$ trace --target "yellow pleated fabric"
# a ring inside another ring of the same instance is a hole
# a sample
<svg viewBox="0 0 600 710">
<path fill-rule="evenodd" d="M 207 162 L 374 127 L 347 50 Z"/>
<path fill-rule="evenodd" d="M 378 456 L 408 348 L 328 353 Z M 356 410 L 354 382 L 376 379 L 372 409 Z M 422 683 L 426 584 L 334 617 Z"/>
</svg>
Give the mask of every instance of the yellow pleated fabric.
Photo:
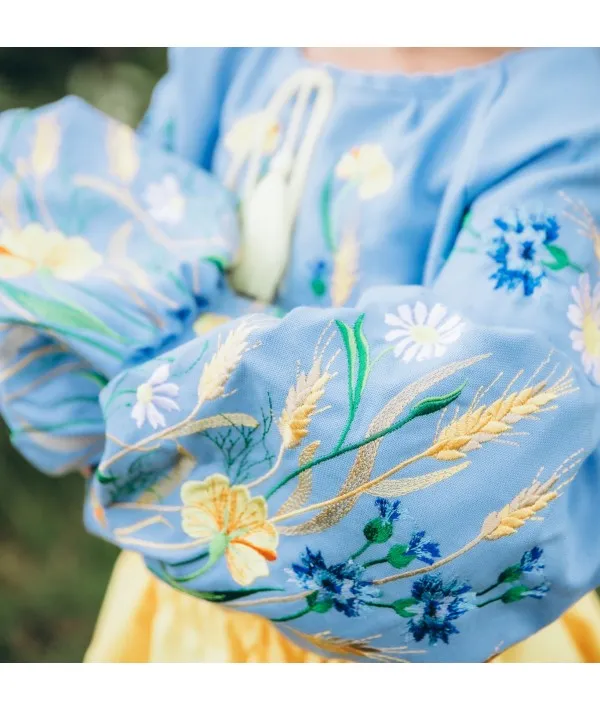
<svg viewBox="0 0 600 710">
<path fill-rule="evenodd" d="M 197 599 L 171 588 L 150 574 L 137 554 L 124 551 L 116 564 L 92 641 L 85 658 L 85 662 L 171 662 L 320 663 L 332 661 L 300 648 L 284 637 L 272 624 L 261 617 L 228 609 Z M 559 662 L 600 662 L 600 602 L 595 594 L 589 594 L 561 618 L 529 639 L 505 651 L 494 659 L 494 663 Z"/>
</svg>

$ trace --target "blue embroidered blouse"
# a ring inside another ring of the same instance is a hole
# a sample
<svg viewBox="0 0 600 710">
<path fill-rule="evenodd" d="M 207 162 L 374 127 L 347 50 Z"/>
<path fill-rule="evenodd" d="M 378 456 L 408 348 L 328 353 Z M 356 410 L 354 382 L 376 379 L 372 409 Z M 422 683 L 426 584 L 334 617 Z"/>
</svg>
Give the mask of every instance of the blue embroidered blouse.
<svg viewBox="0 0 600 710">
<path fill-rule="evenodd" d="M 342 647 L 358 660 L 481 661 L 548 624 L 600 581 L 598 446 L 600 442 L 600 53 L 594 49 L 540 49 L 517 52 L 481 67 L 440 75 L 368 75 L 309 63 L 297 49 L 175 49 L 138 135 L 72 97 L 36 111 L 10 111 L 0 116 L 0 403 L 16 446 L 38 467 L 53 474 L 91 466 L 85 520 L 90 531 L 143 554 L 152 572 L 189 594 L 265 615 L 298 643 L 335 654 Z"/>
</svg>

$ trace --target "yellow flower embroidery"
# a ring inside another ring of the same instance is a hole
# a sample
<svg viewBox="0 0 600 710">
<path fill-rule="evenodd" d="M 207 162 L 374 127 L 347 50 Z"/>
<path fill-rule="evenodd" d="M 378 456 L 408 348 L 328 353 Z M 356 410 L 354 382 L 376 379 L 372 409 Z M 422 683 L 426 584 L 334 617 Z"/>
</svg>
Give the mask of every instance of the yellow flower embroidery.
<svg viewBox="0 0 600 710">
<path fill-rule="evenodd" d="M 215 328 L 231 320 L 229 316 L 212 313 L 205 313 L 197 318 L 193 325 L 193 329 L 196 335 L 199 336 L 206 334 Z"/>
<path fill-rule="evenodd" d="M 358 190 L 358 194 L 361 200 L 368 200 L 386 192 L 392 185 L 394 173 L 392 165 L 385 155 L 381 146 L 377 144 L 365 144 L 361 146 L 352 148 L 348 153 L 344 154 L 336 166 L 335 173 L 339 179 L 352 181 L 356 183 Z"/>
<path fill-rule="evenodd" d="M 261 134 L 265 136 L 262 148 L 263 153 L 269 155 L 273 153 L 279 140 L 280 130 L 279 123 L 264 111 L 260 111 L 243 117 L 236 122 L 225 136 L 224 143 L 228 151 L 237 158 L 242 159 L 253 149 L 257 136 Z"/>
<path fill-rule="evenodd" d="M 251 498 L 246 487 L 239 485 L 231 486 L 228 478 L 221 474 L 213 474 L 202 482 L 187 482 L 182 486 L 181 497 L 183 502 L 182 517 L 182 527 L 185 533 L 191 537 L 210 544 L 212 554 L 223 549 L 229 571 L 233 579 L 242 586 L 250 585 L 257 577 L 269 575 L 267 563 L 275 560 L 278 537 L 275 527 L 267 521 L 267 504 L 262 496 Z"/>
<path fill-rule="evenodd" d="M 87 240 L 81 237 L 67 237 L 59 231 L 48 231 L 38 223 L 31 223 L 21 230 L 5 230 L 0 236 L 0 278 L 16 278 L 41 270 L 47 270 L 56 278 L 68 281 L 80 280 L 102 263 L 102 256 L 92 248 Z"/>
</svg>

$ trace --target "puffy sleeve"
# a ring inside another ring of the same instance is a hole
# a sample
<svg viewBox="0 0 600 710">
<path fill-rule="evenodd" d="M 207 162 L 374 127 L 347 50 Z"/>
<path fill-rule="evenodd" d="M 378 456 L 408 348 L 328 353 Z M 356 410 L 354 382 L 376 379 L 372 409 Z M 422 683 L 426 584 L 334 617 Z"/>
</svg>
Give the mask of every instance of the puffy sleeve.
<svg viewBox="0 0 600 710">
<path fill-rule="evenodd" d="M 242 318 L 124 374 L 101 393 L 107 432 L 106 449 L 92 482 L 86 517 L 91 530 L 125 548 L 142 551 L 150 568 L 165 581 L 193 595 L 266 616 L 300 644 L 352 660 L 483 661 L 551 622 L 600 581 L 598 444 L 599 440 L 600 330 L 598 148 L 597 131 L 546 144 L 499 180 L 492 180 L 474 197 L 445 263 L 430 287 L 394 286 L 368 290 L 354 309 L 296 309 L 280 320 L 260 316 Z"/>
<path fill-rule="evenodd" d="M 53 474 L 97 464 L 103 448 L 104 425 L 98 401 L 99 390 L 126 368 L 160 355 L 213 324 L 256 308 L 252 303 L 238 298 L 227 288 L 226 273 L 238 247 L 237 217 L 233 198 L 205 171 L 74 98 L 33 111 L 11 111 L 0 115 L 0 408 L 9 425 L 13 442 L 38 468 Z M 128 409 L 125 398 L 118 403 Z"/>
</svg>

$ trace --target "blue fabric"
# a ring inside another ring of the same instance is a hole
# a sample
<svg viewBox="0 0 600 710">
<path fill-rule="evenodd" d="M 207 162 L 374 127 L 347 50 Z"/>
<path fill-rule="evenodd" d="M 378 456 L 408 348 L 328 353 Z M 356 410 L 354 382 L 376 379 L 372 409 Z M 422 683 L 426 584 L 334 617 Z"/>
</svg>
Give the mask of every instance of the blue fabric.
<svg viewBox="0 0 600 710">
<path fill-rule="evenodd" d="M 310 648 L 344 643 L 357 660 L 482 661 L 548 624 L 600 581 L 598 534 L 599 476 L 600 291 L 599 287 L 600 63 L 597 50 L 527 50 L 478 68 L 437 76 L 365 75 L 329 67 L 334 99 L 311 160 L 295 221 L 291 261 L 274 306 L 286 316 L 279 318 L 237 297 L 226 283 L 237 242 L 236 196 L 243 205 L 244 152 L 256 144 L 256 132 L 238 122 L 262 110 L 287 77 L 310 67 L 297 50 L 214 50 L 172 49 L 172 71 L 161 83 L 137 141 L 106 139 L 114 124 L 72 98 L 38 111 L 10 113 L 0 118 L 2 234 L 0 238 L 0 316 L 2 320 L 2 410 L 23 453 L 50 474 L 96 463 L 86 506 L 86 523 L 92 532 L 145 555 L 149 568 L 169 583 L 191 594 L 262 614 L 278 622 L 283 632 Z M 275 118 L 262 148 L 263 171 L 267 173 L 293 112 L 287 106 Z M 41 122 L 49 114 L 60 128 L 60 148 L 51 149 L 57 129 Z M 128 223 L 126 255 L 113 236 Z M 32 234 L 48 251 L 26 251 Z M 116 280 L 110 270 L 127 268 L 132 280 Z M 157 224 L 173 246 L 156 243 Z M 56 240 L 48 215 L 68 241 Z M 213 317 L 214 330 L 202 327 L 202 315 Z M 89 247 L 68 240 L 83 235 Z"/>
</svg>

